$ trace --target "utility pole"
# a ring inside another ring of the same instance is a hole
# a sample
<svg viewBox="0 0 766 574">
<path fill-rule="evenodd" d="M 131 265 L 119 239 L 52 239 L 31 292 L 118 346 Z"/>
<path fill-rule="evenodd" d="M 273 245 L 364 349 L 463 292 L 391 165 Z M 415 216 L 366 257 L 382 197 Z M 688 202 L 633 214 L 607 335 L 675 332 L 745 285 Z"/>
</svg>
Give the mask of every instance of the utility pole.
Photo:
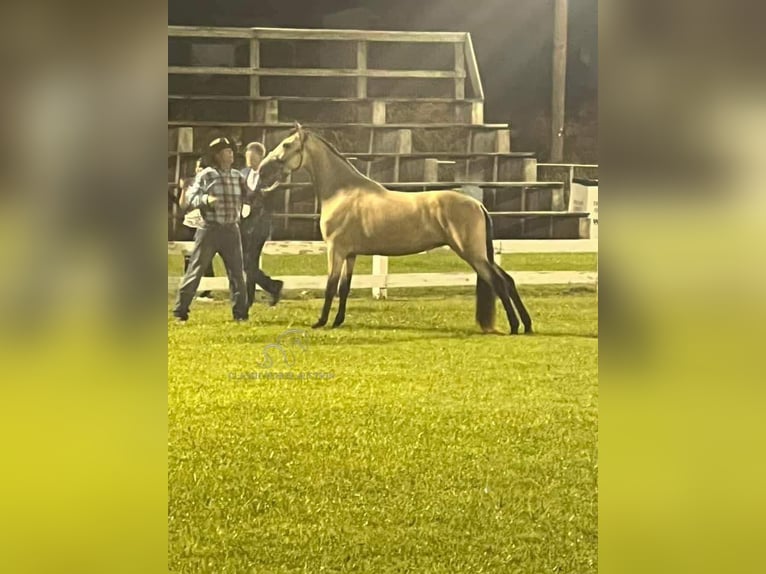
<svg viewBox="0 0 766 574">
<path fill-rule="evenodd" d="M 554 15 L 553 47 L 552 86 L 551 140 L 550 162 L 555 163 L 561 162 L 563 158 L 565 115 L 565 98 L 566 78 L 567 42 L 568 0 L 555 0 Z"/>
</svg>

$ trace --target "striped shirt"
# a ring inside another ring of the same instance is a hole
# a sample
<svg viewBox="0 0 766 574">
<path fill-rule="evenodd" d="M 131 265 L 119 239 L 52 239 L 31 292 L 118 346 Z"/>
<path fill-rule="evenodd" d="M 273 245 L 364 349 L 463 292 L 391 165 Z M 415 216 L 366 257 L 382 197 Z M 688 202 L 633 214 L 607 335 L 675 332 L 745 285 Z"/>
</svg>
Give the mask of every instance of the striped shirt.
<svg viewBox="0 0 766 574">
<path fill-rule="evenodd" d="M 199 208 L 205 225 L 212 223 L 217 224 L 231 224 L 238 222 L 244 198 L 247 192 L 242 174 L 236 169 L 222 171 L 212 167 L 208 167 L 198 174 L 187 193 L 190 209 Z M 207 205 L 209 197 L 217 198 L 212 206 Z"/>
</svg>

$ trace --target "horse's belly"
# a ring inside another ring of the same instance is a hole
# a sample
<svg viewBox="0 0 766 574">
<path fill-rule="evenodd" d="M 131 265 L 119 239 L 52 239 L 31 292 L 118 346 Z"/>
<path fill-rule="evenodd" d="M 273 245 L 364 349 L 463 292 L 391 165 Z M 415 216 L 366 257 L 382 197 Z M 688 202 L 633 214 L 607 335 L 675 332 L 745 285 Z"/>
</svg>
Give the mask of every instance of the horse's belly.
<svg viewBox="0 0 766 574">
<path fill-rule="evenodd" d="M 441 230 L 422 225 L 422 221 L 418 223 L 406 226 L 380 226 L 358 238 L 357 242 L 360 254 L 397 255 L 404 255 L 416 253 L 444 245 L 445 241 Z"/>
<path fill-rule="evenodd" d="M 406 255 L 420 252 L 447 244 L 445 230 L 436 215 L 438 206 L 431 202 L 424 201 L 428 196 L 410 197 L 395 193 L 385 195 L 363 196 L 350 205 L 338 205 L 331 209 L 326 209 L 323 205 L 323 219 L 319 222 L 325 239 L 334 243 L 342 252 L 364 255 Z"/>
</svg>

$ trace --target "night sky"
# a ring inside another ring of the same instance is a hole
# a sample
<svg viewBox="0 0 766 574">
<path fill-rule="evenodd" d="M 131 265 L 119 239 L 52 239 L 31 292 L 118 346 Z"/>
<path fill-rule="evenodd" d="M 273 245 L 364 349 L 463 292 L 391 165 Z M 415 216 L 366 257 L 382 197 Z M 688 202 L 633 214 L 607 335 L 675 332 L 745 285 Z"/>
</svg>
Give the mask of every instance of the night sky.
<svg viewBox="0 0 766 574">
<path fill-rule="evenodd" d="M 515 141 L 529 144 L 524 148 L 535 152 L 531 131 L 540 131 L 539 122 L 550 115 L 553 0 L 301 0 L 169 0 L 169 24 L 184 25 L 263 27 L 324 27 L 323 16 L 338 11 L 362 7 L 368 10 L 354 26 L 363 29 L 467 31 L 472 34 L 485 92 L 485 122 L 511 122 Z M 597 0 L 571 0 L 569 7 L 567 102 L 567 119 L 586 113 L 593 117 L 597 95 Z"/>
</svg>

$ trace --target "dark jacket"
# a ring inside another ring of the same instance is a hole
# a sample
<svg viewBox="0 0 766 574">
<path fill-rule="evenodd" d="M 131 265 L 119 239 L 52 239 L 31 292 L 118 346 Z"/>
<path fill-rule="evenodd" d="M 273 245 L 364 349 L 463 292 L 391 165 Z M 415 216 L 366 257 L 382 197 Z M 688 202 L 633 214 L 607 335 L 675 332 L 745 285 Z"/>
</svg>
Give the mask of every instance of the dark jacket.
<svg viewBox="0 0 766 574">
<path fill-rule="evenodd" d="M 262 244 L 270 235 L 272 222 L 270 206 L 270 202 L 264 195 L 261 190 L 260 179 L 256 184 L 256 189 L 252 191 L 245 182 L 245 186 L 248 191 L 247 196 L 247 202 L 251 207 L 251 211 L 247 218 L 241 218 L 240 223 L 240 227 L 243 243 L 243 247 L 248 251 L 251 245 Z M 245 168 L 240 170 L 244 177 L 246 183 L 252 168 Z"/>
<path fill-rule="evenodd" d="M 267 208 L 264 195 L 261 190 L 262 186 L 258 177 L 255 190 L 250 189 L 247 183 L 252 168 L 246 167 L 240 170 L 245 180 L 245 186 L 247 189 L 246 201 L 251 207 L 253 215 L 258 215 Z"/>
</svg>

